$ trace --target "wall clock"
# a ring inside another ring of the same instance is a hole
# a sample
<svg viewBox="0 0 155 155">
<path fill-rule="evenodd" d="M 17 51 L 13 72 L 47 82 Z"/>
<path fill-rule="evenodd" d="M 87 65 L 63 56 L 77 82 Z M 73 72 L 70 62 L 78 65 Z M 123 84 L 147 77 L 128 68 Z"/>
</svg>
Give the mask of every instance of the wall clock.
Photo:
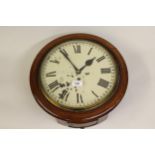
<svg viewBox="0 0 155 155">
<path fill-rule="evenodd" d="M 97 36 L 92 35 L 88 34 L 72 34 L 63 36 L 56 39 L 47 44 L 39 53 L 36 57 L 32 65 L 30 73 L 30 84 L 32 92 L 36 100 L 41 107 L 47 112 L 53 116 L 57 118 L 58 122 L 65 124 L 71 127 L 77 127 L 82 128 L 97 124 L 105 118 L 109 112 L 115 108 L 119 103 L 123 97 L 125 93 L 127 86 L 128 80 L 128 76 L 126 64 L 123 58 L 120 53 L 112 44 L 105 40 Z"/>
</svg>

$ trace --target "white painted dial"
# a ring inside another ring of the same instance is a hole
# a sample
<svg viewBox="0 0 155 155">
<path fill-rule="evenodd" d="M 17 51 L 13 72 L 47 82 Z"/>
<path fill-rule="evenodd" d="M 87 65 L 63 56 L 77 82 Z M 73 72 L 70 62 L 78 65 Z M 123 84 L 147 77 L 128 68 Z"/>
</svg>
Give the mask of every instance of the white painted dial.
<svg viewBox="0 0 155 155">
<path fill-rule="evenodd" d="M 111 54 L 105 48 L 98 44 L 90 41 L 84 40 L 74 40 L 72 41 L 68 41 L 59 45 L 52 49 L 48 53 L 45 57 L 41 65 L 40 72 L 40 81 L 43 93 L 51 103 L 57 106 L 69 109 L 80 109 L 87 110 L 87 109 L 99 106 L 100 104 L 104 104 L 106 100 L 107 100 L 114 90 L 118 76 L 118 72 L 116 63 L 113 58 Z"/>
</svg>

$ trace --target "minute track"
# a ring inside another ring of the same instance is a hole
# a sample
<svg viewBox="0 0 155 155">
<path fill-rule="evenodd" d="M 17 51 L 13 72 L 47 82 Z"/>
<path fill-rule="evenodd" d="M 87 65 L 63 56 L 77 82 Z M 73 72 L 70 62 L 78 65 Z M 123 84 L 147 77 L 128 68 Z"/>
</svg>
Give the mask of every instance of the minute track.
<svg viewBox="0 0 155 155">
<path fill-rule="evenodd" d="M 50 63 L 49 61 L 44 62 L 44 67 L 43 71 L 52 75 L 44 80 L 44 84 L 48 83 L 51 91 L 47 94 L 54 100 L 57 101 L 58 97 L 61 102 L 57 103 L 63 106 L 80 109 L 90 107 L 98 104 L 105 99 L 109 92 L 113 89 L 113 85 L 115 84 L 116 74 L 116 69 L 114 72 L 110 72 L 108 68 L 102 66 L 110 66 L 115 68 L 114 62 L 106 50 L 93 43 L 86 41 L 70 41 L 66 43 L 59 46 L 55 48 L 54 52 L 49 53 L 48 56 L 51 60 L 55 60 L 59 61 L 59 65 Z M 79 45 L 81 46 L 76 46 L 76 50 L 80 50 L 80 53 L 76 53 L 74 48 L 75 45 Z M 55 81 L 59 82 L 56 87 L 53 83 Z M 111 81 L 112 75 L 113 77 L 113 81 Z M 62 92 L 66 89 L 67 91 Z M 56 76 L 54 75 L 56 71 Z M 106 91 L 106 93 L 103 92 Z M 103 58 L 104 55 L 104 60 Z"/>
</svg>

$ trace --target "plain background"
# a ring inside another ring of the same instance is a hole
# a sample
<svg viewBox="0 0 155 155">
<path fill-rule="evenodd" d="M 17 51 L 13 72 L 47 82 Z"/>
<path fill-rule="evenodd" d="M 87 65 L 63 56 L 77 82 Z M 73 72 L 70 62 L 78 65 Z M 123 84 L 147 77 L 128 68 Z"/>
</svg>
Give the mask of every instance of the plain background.
<svg viewBox="0 0 155 155">
<path fill-rule="evenodd" d="M 38 106 L 32 95 L 29 84 L 29 74 L 32 63 L 36 55 L 43 46 L 53 39 L 66 34 L 75 33 L 88 33 L 97 35 L 106 39 L 116 46 L 120 51 L 126 61 L 129 73 L 129 82 L 126 94 L 119 106 L 110 113 L 107 120 L 97 125 L 89 128 L 155 128 L 155 92 L 154 94 L 155 83 L 155 27 L 0 27 L 0 72 L 1 70 L 0 79 L 0 128 L 69 128 L 57 123 L 55 119 Z"/>
</svg>

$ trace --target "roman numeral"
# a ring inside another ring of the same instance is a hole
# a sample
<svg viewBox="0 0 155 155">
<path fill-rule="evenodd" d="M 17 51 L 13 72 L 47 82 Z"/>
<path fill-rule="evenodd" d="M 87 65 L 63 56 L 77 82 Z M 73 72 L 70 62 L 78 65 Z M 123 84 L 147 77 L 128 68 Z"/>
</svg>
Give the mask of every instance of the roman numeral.
<svg viewBox="0 0 155 155">
<path fill-rule="evenodd" d="M 61 63 L 57 60 L 50 60 L 50 62 L 58 64 Z"/>
<path fill-rule="evenodd" d="M 88 72 L 86 72 L 85 75 L 90 75 L 90 73 Z"/>
<path fill-rule="evenodd" d="M 91 53 L 93 48 L 90 48 L 89 52 L 88 50 L 88 55 L 92 54 Z"/>
<path fill-rule="evenodd" d="M 67 101 L 69 94 L 70 93 L 68 93 L 65 98 L 65 101 Z"/>
<path fill-rule="evenodd" d="M 77 103 L 83 103 L 83 98 L 81 94 L 77 93 L 76 95 L 77 99 Z"/>
<path fill-rule="evenodd" d="M 56 71 L 53 71 L 48 73 L 47 72 L 46 77 L 55 77 L 56 75 Z"/>
<path fill-rule="evenodd" d="M 102 87 L 107 88 L 109 84 L 109 82 L 103 79 L 102 80 L 101 78 L 97 84 Z"/>
<path fill-rule="evenodd" d="M 99 96 L 93 91 L 91 91 L 94 96 L 98 98 Z"/>
<path fill-rule="evenodd" d="M 105 59 L 105 56 L 103 56 L 99 58 L 95 61 L 99 62 Z"/>
<path fill-rule="evenodd" d="M 61 94 L 59 94 L 59 98 L 61 99 L 65 99 L 65 101 L 67 101 L 69 94 L 70 93 L 66 90 L 63 90 Z"/>
<path fill-rule="evenodd" d="M 77 53 L 81 53 L 81 46 L 79 45 L 75 45 L 77 46 L 73 45 L 74 52 Z"/>
<path fill-rule="evenodd" d="M 110 73 L 111 72 L 111 68 L 101 68 L 101 73 Z"/>
<path fill-rule="evenodd" d="M 54 91 L 59 88 L 59 84 L 57 80 L 53 82 L 48 85 L 50 89 L 55 89 L 52 91 Z"/>
</svg>

